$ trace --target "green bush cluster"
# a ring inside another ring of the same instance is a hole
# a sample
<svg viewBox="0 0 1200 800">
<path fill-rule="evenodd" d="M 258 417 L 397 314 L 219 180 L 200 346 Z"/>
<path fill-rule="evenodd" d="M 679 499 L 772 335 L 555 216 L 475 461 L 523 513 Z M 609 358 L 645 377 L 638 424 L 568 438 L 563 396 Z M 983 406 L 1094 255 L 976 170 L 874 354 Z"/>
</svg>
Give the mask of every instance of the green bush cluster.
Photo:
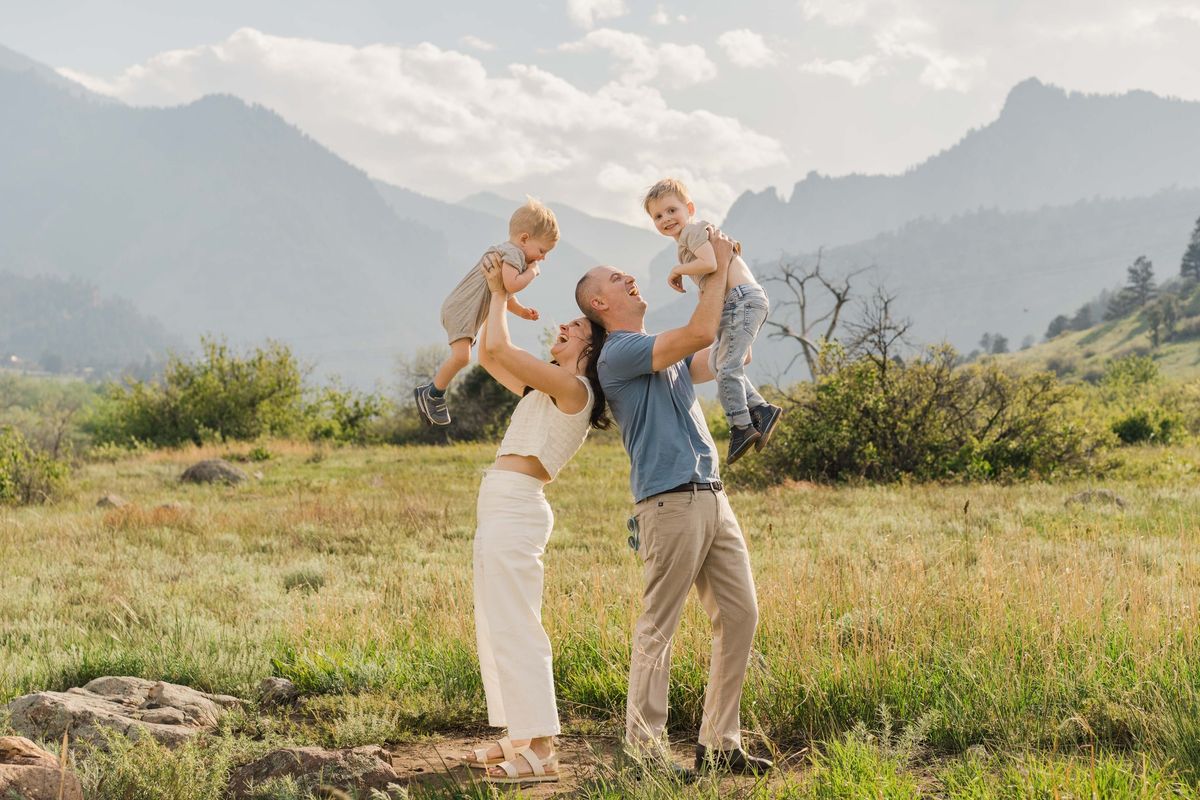
<svg viewBox="0 0 1200 800">
<path fill-rule="evenodd" d="M 1110 360 L 1092 393 L 1089 404 L 1107 420 L 1107 425 L 1122 444 L 1167 444 L 1178 441 L 1190 432 L 1200 432 L 1200 397 L 1193 397 L 1188 385 L 1163 381 L 1156 363 L 1149 356 L 1132 355 L 1127 357 Z"/>
<path fill-rule="evenodd" d="M 374 430 L 387 405 L 380 397 L 341 387 L 335 382 L 314 391 L 305 391 L 304 373 L 289 347 L 273 341 L 242 356 L 234 352 L 223 342 L 202 338 L 200 358 L 192 360 L 172 355 L 159 382 L 110 383 L 101 402 L 86 424 L 97 444 L 171 446 L 227 441 L 244 441 L 270 437 L 296 437 L 327 441 L 366 443 L 375 439 Z"/>
<path fill-rule="evenodd" d="M 815 384 L 796 387 L 772 446 L 759 457 L 743 460 L 734 471 L 742 480 L 762 484 L 790 478 L 823 481 L 867 480 L 874 481 L 964 479 L 968 480 L 1028 478 L 1079 472 L 1088 467 L 1108 436 L 1085 423 L 1077 412 L 1077 389 L 1060 382 L 1050 373 L 1023 373 L 1006 370 L 994 362 L 960 365 L 955 351 L 948 347 L 935 348 L 908 362 L 867 356 L 852 358 L 834 344 L 823 352 L 821 377 Z"/>
<path fill-rule="evenodd" d="M 46 502 L 60 492 L 66 483 L 69 467 L 65 462 L 54 458 L 47 453 L 34 449 L 16 428 L 0 426 L 0 504 L 13 505 L 26 505 Z"/>
<path fill-rule="evenodd" d="M 386 430 L 381 434 L 383 440 L 395 444 L 439 444 L 454 441 L 476 441 L 499 438 L 503 433 L 514 408 L 520 399 L 498 382 L 481 366 L 475 365 L 452 384 L 447 395 L 447 403 L 452 419 L 450 426 L 436 427 L 426 425 L 411 404 L 396 409 L 385 423 Z"/>
</svg>

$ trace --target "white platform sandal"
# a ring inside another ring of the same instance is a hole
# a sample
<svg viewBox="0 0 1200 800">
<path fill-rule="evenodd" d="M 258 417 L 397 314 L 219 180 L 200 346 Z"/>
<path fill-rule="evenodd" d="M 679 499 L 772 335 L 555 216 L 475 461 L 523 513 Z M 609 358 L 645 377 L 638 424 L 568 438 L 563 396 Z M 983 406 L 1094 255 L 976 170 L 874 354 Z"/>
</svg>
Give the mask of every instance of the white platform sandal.
<svg viewBox="0 0 1200 800">
<path fill-rule="evenodd" d="M 485 774 L 485 780 L 491 784 L 504 784 L 546 783 L 559 781 L 558 766 L 558 759 L 556 754 L 552 755 L 544 762 L 527 746 L 517 751 L 516 755 L 521 756 L 532 770 L 532 773 L 521 775 L 520 767 L 513 759 L 507 760 L 497 765 L 505 771 L 505 776 L 501 777 Z"/>
<path fill-rule="evenodd" d="M 518 752 L 513 746 L 510 737 L 504 737 L 496 741 L 502 752 L 502 757 L 488 760 L 487 755 L 489 748 L 479 748 L 474 750 L 470 753 L 471 758 L 461 759 L 468 767 L 475 769 L 486 769 L 514 759 Z"/>
</svg>

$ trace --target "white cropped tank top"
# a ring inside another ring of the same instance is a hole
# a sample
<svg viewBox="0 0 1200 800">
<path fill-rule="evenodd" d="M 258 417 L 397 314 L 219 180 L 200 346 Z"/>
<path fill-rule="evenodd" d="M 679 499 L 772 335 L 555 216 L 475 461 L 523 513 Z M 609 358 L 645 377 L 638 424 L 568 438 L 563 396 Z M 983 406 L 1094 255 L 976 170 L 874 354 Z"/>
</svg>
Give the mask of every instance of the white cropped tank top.
<svg viewBox="0 0 1200 800">
<path fill-rule="evenodd" d="M 537 457 L 552 480 L 579 449 L 587 436 L 594 399 L 591 387 L 585 378 L 577 376 L 587 389 L 588 399 L 584 407 L 576 414 L 567 414 L 558 409 L 549 395 L 537 390 L 531 391 L 520 400 L 512 415 L 510 422 L 496 456 L 511 454 Z"/>
</svg>

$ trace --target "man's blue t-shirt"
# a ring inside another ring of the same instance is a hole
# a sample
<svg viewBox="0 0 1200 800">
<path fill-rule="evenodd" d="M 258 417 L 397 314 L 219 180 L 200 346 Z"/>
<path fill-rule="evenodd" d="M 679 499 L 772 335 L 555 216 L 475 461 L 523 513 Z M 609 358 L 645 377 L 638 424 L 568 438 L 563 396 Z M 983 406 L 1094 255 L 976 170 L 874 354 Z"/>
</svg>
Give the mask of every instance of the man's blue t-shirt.
<svg viewBox="0 0 1200 800">
<path fill-rule="evenodd" d="M 658 372 L 652 372 L 652 351 L 656 337 L 642 333 L 619 331 L 610 333 L 597 362 L 600 382 L 622 434 L 623 441 L 631 461 L 631 487 L 635 502 L 688 482 L 713 482 L 719 480 L 717 451 L 695 395 L 690 373 L 691 356 Z"/>
</svg>

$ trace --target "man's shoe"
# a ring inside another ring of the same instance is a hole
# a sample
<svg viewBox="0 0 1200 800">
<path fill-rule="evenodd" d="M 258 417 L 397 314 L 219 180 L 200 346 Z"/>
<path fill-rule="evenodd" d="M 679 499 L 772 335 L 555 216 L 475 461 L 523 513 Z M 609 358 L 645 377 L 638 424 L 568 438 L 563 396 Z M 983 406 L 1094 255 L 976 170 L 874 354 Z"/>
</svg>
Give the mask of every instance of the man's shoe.
<svg viewBox="0 0 1200 800">
<path fill-rule="evenodd" d="M 417 409 L 424 420 L 429 424 L 439 426 L 445 426 L 450 424 L 451 420 L 444 395 L 439 397 L 431 393 L 433 386 L 432 382 L 414 388 L 414 396 Z"/>
<path fill-rule="evenodd" d="M 779 422 L 783 413 L 782 407 L 769 404 L 757 406 L 749 410 L 754 428 L 761 434 L 755 445 L 757 451 L 764 449 L 769 442 L 775 429 Z"/>
<path fill-rule="evenodd" d="M 775 768 L 773 762 L 768 759 L 755 757 L 740 749 L 726 751 L 718 750 L 708 750 L 704 745 L 697 745 L 696 752 L 696 771 L 705 772 L 713 771 L 739 774 L 762 775 Z"/>
<path fill-rule="evenodd" d="M 760 439 L 761 435 L 753 426 L 746 426 L 742 427 L 732 426 L 730 432 L 730 437 L 727 463 L 731 465 L 743 455 Z"/>
</svg>

